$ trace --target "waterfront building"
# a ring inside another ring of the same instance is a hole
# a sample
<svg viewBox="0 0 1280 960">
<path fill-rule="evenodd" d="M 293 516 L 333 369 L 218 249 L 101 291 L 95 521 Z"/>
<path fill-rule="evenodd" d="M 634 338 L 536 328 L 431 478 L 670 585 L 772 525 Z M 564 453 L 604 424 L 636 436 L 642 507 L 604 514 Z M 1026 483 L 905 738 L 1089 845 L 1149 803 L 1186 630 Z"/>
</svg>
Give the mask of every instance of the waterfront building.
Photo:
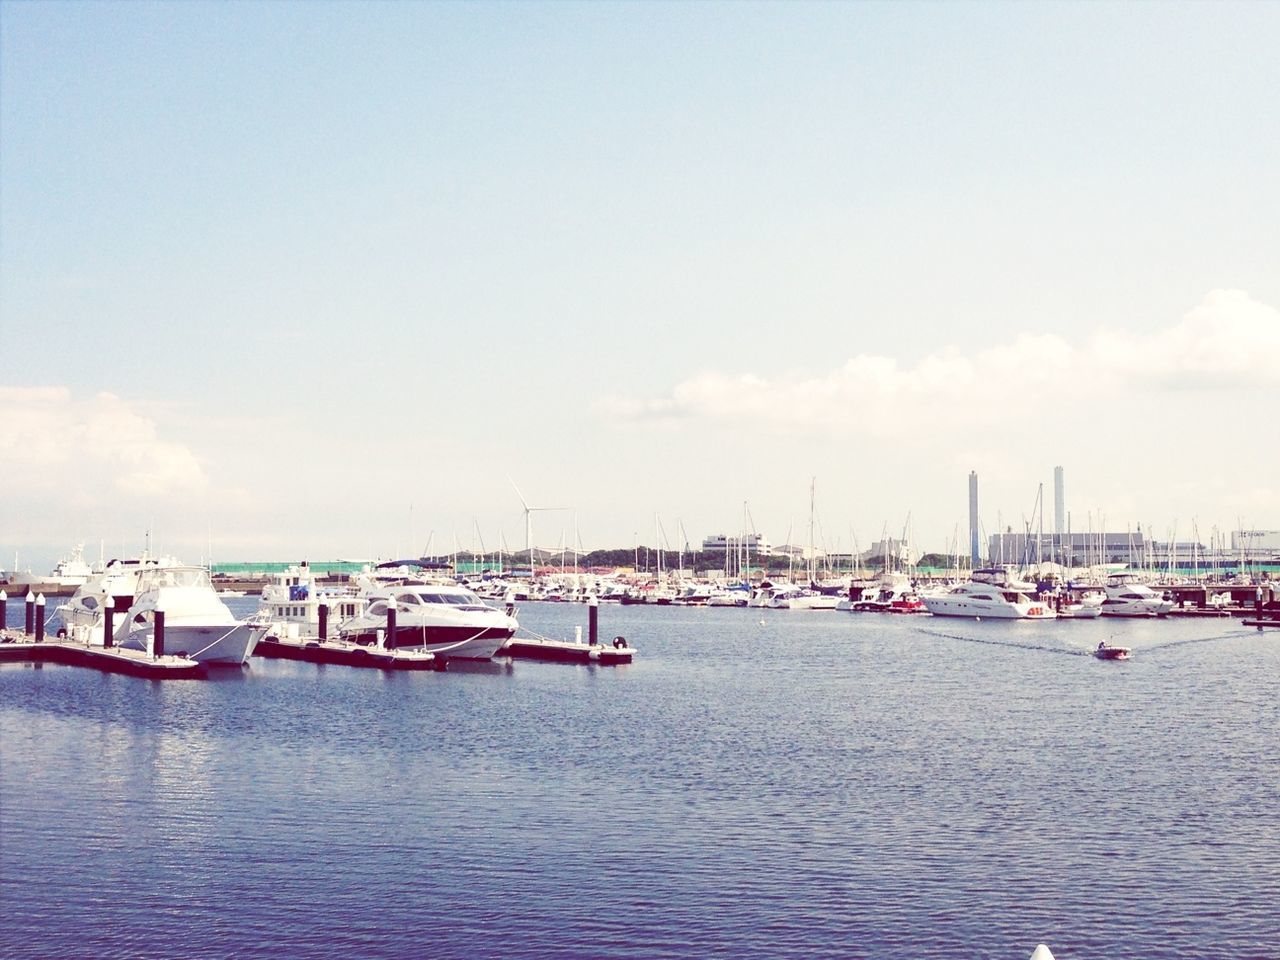
<svg viewBox="0 0 1280 960">
<path fill-rule="evenodd" d="M 1231 553 L 1237 557 L 1242 557 L 1246 560 L 1272 560 L 1280 558 L 1280 530 L 1238 530 L 1231 533 Z"/>
<path fill-rule="evenodd" d="M 772 554 L 773 550 L 765 537 L 758 533 L 732 535 L 718 534 L 705 537 L 700 548 L 703 553 L 731 554 L 735 555 L 740 551 L 748 551 L 753 556 L 767 556 Z"/>
</svg>

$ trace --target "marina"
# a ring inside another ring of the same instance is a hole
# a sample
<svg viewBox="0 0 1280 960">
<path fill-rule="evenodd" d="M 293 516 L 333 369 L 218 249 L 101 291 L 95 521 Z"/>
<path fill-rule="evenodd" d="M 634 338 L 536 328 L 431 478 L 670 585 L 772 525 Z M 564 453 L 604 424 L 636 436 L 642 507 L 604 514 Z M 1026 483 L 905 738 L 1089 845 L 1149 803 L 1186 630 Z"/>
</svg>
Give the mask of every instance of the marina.
<svg viewBox="0 0 1280 960">
<path fill-rule="evenodd" d="M 158 684 L 50 663 L 0 663 L 0 800 L 7 811 L 40 805 L 42 817 L 5 819 L 7 929 L 0 939 L 39 940 L 46 955 L 75 955 L 74 928 L 97 925 L 96 953 L 126 953 L 144 938 L 182 937 L 190 955 L 221 955 L 252 934 L 260 948 L 303 958 L 326 956 L 335 940 L 374 960 L 402 957 L 430 939 L 433 957 L 474 957 L 477 931 L 484 930 L 487 956 L 633 958 L 637 942 L 651 955 L 692 960 L 721 952 L 790 958 L 878 957 L 1025 957 L 1042 940 L 1060 957 L 1266 956 L 1272 924 L 1267 890 L 1280 880 L 1280 860 L 1264 835 L 1277 748 L 1273 679 L 1280 667 L 1280 644 L 1235 620 L 1099 619 L 1070 623 L 764 611 L 744 607 L 601 606 L 601 637 L 625 636 L 645 654 L 618 668 L 497 659 L 446 671 L 355 670 L 253 656 L 244 669 L 206 669 L 202 684 Z M 521 633 L 572 637 L 588 616 L 582 604 L 522 603 Z M 149 894 L 98 901 L 71 893 L 127 869 Z M 385 886 L 377 922 L 361 922 L 363 890 L 392 875 L 413 881 Z M 581 902 L 580 890 L 597 890 L 614 906 L 607 927 Z M 1131 660 L 1107 664 L 1092 655 L 1099 642 L 1131 649 Z M 221 922 L 219 902 L 240 893 L 236 924 Z M 280 877 L 307 888 L 306 897 L 280 897 Z M 178 878 L 206 891 L 197 901 L 180 895 Z M 246 596 L 232 612 L 249 617 L 259 601 Z M 1176 950 L 1166 940 L 1172 917 L 1182 924 Z M 1100 830 L 1100 819 L 1124 819 L 1125 831 Z M 25 610 L 9 605 L 11 630 Z M 1102 897 L 1118 910 L 1090 909 Z"/>
</svg>

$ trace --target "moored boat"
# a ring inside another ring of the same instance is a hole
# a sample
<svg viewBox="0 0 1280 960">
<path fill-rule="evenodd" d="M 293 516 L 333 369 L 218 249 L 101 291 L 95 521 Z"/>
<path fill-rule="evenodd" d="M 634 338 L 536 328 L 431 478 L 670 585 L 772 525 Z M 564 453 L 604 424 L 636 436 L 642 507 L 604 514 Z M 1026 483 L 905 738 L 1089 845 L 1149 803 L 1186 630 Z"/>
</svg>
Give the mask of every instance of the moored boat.
<svg viewBox="0 0 1280 960">
<path fill-rule="evenodd" d="M 1034 599 L 1019 590 L 988 582 L 969 582 L 960 584 L 946 594 L 928 595 L 922 598 L 929 612 L 936 616 L 1006 619 L 1055 619 L 1057 614 L 1048 603 Z"/>
<path fill-rule="evenodd" d="M 515 634 L 518 624 L 514 616 L 485 604 L 471 591 L 455 584 L 433 583 L 374 588 L 366 596 L 369 605 L 359 614 L 345 621 L 339 628 L 340 639 L 359 644 L 380 644 L 389 649 L 415 647 L 451 658 L 488 660 Z M 391 609 L 395 611 L 395 630 L 387 635 Z"/>
<path fill-rule="evenodd" d="M 1163 617 L 1173 609 L 1174 601 L 1154 591 L 1133 573 L 1120 573 L 1109 578 L 1104 587 L 1106 598 L 1101 607 L 1102 616 L 1127 617 Z"/>
<path fill-rule="evenodd" d="M 254 624 L 235 617 L 213 588 L 207 569 L 196 566 L 171 565 L 142 568 L 138 573 L 135 598 L 114 633 L 116 645 L 126 649 L 155 650 L 157 611 L 164 613 L 163 649 L 165 654 L 183 656 L 202 664 L 236 666 L 244 664 L 252 650 Z"/>
</svg>

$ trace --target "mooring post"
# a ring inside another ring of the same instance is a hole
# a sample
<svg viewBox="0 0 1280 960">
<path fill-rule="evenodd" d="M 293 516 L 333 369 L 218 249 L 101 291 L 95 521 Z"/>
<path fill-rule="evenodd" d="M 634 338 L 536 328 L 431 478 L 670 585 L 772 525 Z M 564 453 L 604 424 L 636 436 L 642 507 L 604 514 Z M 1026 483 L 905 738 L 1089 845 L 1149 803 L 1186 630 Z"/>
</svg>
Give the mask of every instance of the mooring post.
<svg viewBox="0 0 1280 960">
<path fill-rule="evenodd" d="M 322 643 L 327 640 L 328 626 L 328 618 L 329 610 L 327 602 L 321 600 L 318 607 L 318 629 L 319 639 Z"/>
<path fill-rule="evenodd" d="M 153 658 L 158 659 L 164 656 L 165 636 L 165 616 L 164 612 L 161 608 L 157 607 L 154 612 L 153 653 Z"/>
<path fill-rule="evenodd" d="M 598 642 L 598 616 L 599 612 L 598 603 L 598 597 L 592 595 L 588 602 L 588 642 L 590 646 L 595 646 Z"/>
<path fill-rule="evenodd" d="M 103 644 L 104 648 L 112 648 L 114 644 L 113 630 L 114 610 L 114 601 L 112 596 L 108 594 L 105 599 L 104 603 L 103 638 Z"/>
<path fill-rule="evenodd" d="M 387 616 L 387 627 L 384 639 L 384 648 L 390 650 L 395 648 L 395 636 L 397 625 L 397 612 L 394 600 L 388 603 Z"/>
<path fill-rule="evenodd" d="M 7 628 L 7 592 L 0 588 L 0 630 Z"/>
<path fill-rule="evenodd" d="M 40 594 L 36 599 L 35 638 L 37 643 L 43 642 L 45 631 L 45 619 L 44 614 L 46 602 L 44 595 Z"/>
<path fill-rule="evenodd" d="M 34 631 L 34 596 L 30 588 L 25 598 L 25 633 L 30 636 Z"/>
</svg>

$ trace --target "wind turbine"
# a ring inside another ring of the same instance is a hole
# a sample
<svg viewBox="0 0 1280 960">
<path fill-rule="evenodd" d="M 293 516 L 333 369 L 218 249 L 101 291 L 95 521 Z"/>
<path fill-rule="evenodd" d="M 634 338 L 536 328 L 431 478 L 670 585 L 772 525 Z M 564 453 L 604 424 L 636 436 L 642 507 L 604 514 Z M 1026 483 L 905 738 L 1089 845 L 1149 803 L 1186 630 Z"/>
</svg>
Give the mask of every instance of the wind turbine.
<svg viewBox="0 0 1280 960">
<path fill-rule="evenodd" d="M 530 562 L 530 579 L 533 580 L 535 567 L 532 542 L 531 525 L 531 513 L 536 512 L 551 512 L 569 509 L 564 507 L 530 507 L 512 478 L 507 477 L 520 500 L 523 508 L 526 533 L 526 548 L 529 554 Z"/>
</svg>

